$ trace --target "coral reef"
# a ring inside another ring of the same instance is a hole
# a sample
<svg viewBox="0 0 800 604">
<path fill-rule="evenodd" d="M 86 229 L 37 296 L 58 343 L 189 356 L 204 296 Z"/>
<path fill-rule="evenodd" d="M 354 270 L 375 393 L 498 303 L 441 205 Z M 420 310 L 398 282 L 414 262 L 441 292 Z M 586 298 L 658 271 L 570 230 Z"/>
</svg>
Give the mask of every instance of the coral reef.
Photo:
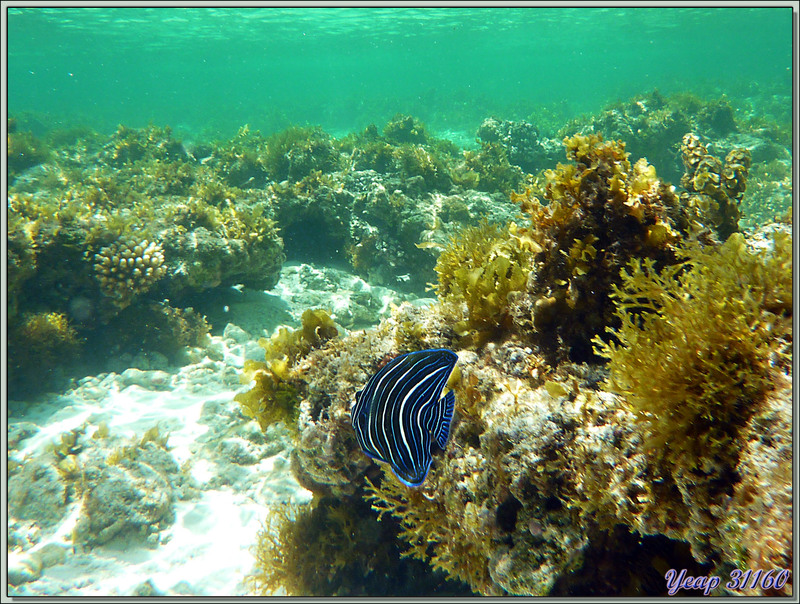
<svg viewBox="0 0 800 604">
<path fill-rule="evenodd" d="M 396 144 L 410 143 L 415 144 L 425 144 L 430 141 L 430 137 L 424 124 L 420 121 L 412 116 L 397 113 L 386 125 L 383 129 L 383 136 L 390 142 Z"/>
<path fill-rule="evenodd" d="M 352 149 L 352 169 L 320 176 L 312 174 L 296 186 L 272 185 L 270 189 L 289 259 L 330 263 L 348 262 L 357 274 L 375 284 L 417 292 L 423 290 L 428 279 L 426 273 L 433 269 L 435 259 L 429 248 L 419 248 L 418 244 L 444 243 L 459 228 L 488 215 L 495 222 L 510 219 L 515 213 L 513 204 L 502 193 L 450 192 L 446 195 L 436 190 L 438 174 L 443 174 L 444 160 L 438 159 L 414 166 L 395 167 L 395 155 L 409 160 L 435 154 L 434 144 L 424 148 L 396 147 L 382 139 L 365 142 L 356 136 L 341 142 L 343 150 Z M 384 167 L 364 158 L 377 144 L 385 145 L 393 159 Z"/>
<path fill-rule="evenodd" d="M 792 293 L 791 286 L 791 240 L 785 233 L 776 232 L 769 256 L 748 250 L 744 237 L 735 233 L 718 250 L 704 251 L 696 244 L 680 254 L 686 262 L 655 272 L 652 259 L 636 260 L 622 274 L 623 283 L 613 291 L 621 327 L 610 330 L 619 344 L 598 340 L 602 356 L 609 359 L 610 376 L 607 388 L 624 395 L 640 421 L 647 423 L 645 448 L 665 451 L 666 463 L 692 467 L 699 463 L 730 463 L 738 454 L 736 430 L 747 422 L 757 402 L 771 386 L 774 368 L 788 366 L 790 357 Z"/>
<path fill-rule="evenodd" d="M 169 298 L 177 316 L 186 299 L 211 287 L 243 284 L 265 290 L 275 285 L 284 259 L 283 245 L 264 191 L 238 188 L 251 186 L 246 166 L 235 167 L 223 161 L 227 150 L 232 154 L 260 145 L 261 138 L 240 134 L 230 145 L 233 151 L 221 144 L 218 159 L 202 163 L 166 128 L 133 129 L 122 126 L 104 141 L 91 133 L 49 137 L 65 146 L 55 148 L 46 163 L 17 176 L 9 191 L 9 309 L 11 316 L 50 313 L 65 316 L 85 346 L 69 357 L 77 365 L 109 358 L 105 352 L 95 354 L 111 331 L 118 331 L 111 341 L 131 343 L 136 351 L 139 345 L 124 335 L 127 328 L 118 318 L 123 311 L 142 314 L 152 303 Z M 14 382 L 14 389 L 33 391 L 50 385 L 52 381 L 36 379 L 30 370 Z M 177 325 L 168 326 L 161 320 L 151 323 L 136 322 L 148 331 L 166 327 L 165 333 L 152 339 L 165 343 Z M 14 354 L 24 354 L 25 340 L 19 328 L 12 337 Z M 95 365 L 89 372 L 103 370 Z"/>
<path fill-rule="evenodd" d="M 452 172 L 453 182 L 465 188 L 471 188 L 489 192 L 498 191 L 508 194 L 521 187 L 525 180 L 525 174 L 518 166 L 511 163 L 508 158 L 506 149 L 498 142 L 482 143 L 480 150 L 475 151 L 469 150 L 464 152 L 463 160 L 455 165 Z"/>
<path fill-rule="evenodd" d="M 791 482 L 785 468 L 790 450 L 790 370 L 791 315 L 789 235 L 779 229 L 767 241 L 734 235 L 722 248 L 677 238 L 664 265 L 646 254 L 636 258 L 608 292 L 610 310 L 620 322 L 614 343 L 595 342 L 600 356 L 614 355 L 608 366 L 550 362 L 525 343 L 528 333 L 513 326 L 476 349 L 459 351 L 459 371 L 453 381 L 457 401 L 448 450 L 436 457 L 426 482 L 419 490 L 406 488 L 360 454 L 346 415 L 355 393 L 380 364 L 401 350 L 445 346 L 457 348 L 459 336 L 446 320 L 442 304 L 418 309 L 403 304 L 377 328 L 330 341 L 299 360 L 296 386 L 300 402 L 297 445 L 290 464 L 297 479 L 319 497 L 343 503 L 362 494 L 382 520 L 396 519 L 402 556 L 422 560 L 481 594 L 583 594 L 587 588 L 609 593 L 665 594 L 664 570 L 672 567 L 725 576 L 734 568 L 757 568 L 760 563 L 787 569 L 791 563 L 790 517 Z M 277 548 L 297 537 L 292 522 L 282 521 L 279 540 L 261 542 L 270 559 L 261 562 L 271 588 L 290 581 L 292 562 L 274 557 Z M 603 551 L 629 551 L 633 541 L 639 544 L 638 563 L 626 571 L 603 557 Z M 571 269 L 593 269 L 588 241 L 571 258 Z M 514 234 L 524 240 L 535 236 L 521 228 Z M 756 493 L 776 492 L 769 504 Z M 716 310 L 720 320 L 708 320 L 709 307 Z M 313 542 L 336 538 L 326 531 Z M 717 380 L 717 370 L 729 373 Z"/>
<path fill-rule="evenodd" d="M 99 158 L 110 165 L 119 167 L 126 164 L 132 164 L 143 159 L 155 159 L 163 161 L 167 161 L 185 157 L 186 153 L 181 142 L 173 138 L 171 130 L 168 126 L 162 129 L 152 124 L 142 129 L 135 129 L 120 125 L 117 130 L 103 147 Z"/>
<path fill-rule="evenodd" d="M 482 144 L 499 143 L 505 151 L 509 162 L 517 166 L 527 173 L 535 174 L 549 166 L 557 160 L 561 153 L 561 145 L 557 142 L 542 137 L 536 127 L 527 121 L 516 121 L 504 120 L 493 117 L 483 121 L 477 131 L 477 135 Z"/>
<path fill-rule="evenodd" d="M 168 262 L 170 279 L 163 286 L 171 296 L 179 298 L 189 292 L 201 291 L 218 286 L 240 284 L 259 289 L 270 289 L 276 284 L 284 258 L 283 247 L 276 223 L 269 215 L 265 201 L 246 197 L 219 208 L 199 203 L 190 197 L 185 203 L 175 204 L 168 213 L 170 220 L 165 226 L 161 236 Z"/>
<path fill-rule="evenodd" d="M 530 219 L 530 228 L 519 230 L 518 236 L 535 249 L 535 269 L 530 274 L 526 293 L 514 294 L 513 314 L 519 329 L 530 334 L 554 364 L 559 355 L 578 361 L 592 360 L 591 338 L 613 322 L 613 305 L 609 298 L 612 285 L 619 282 L 619 272 L 631 257 L 649 257 L 660 265 L 673 264 L 675 246 L 688 232 L 689 215 L 670 186 L 658 179 L 655 168 L 642 159 L 631 165 L 623 141 L 604 141 L 600 135 L 576 136 L 564 140 L 568 158 L 574 162 L 546 172 L 545 206 L 529 190 L 524 194 L 512 195 Z"/>
<path fill-rule="evenodd" d="M 665 485 L 672 483 L 686 501 L 697 506 L 688 510 L 681 537 L 691 544 L 694 557 L 704 562 L 720 551 L 736 566 L 756 567 L 759 563 L 785 567 L 790 544 L 776 536 L 785 520 L 785 505 L 762 506 L 754 501 L 752 488 L 768 481 L 777 501 L 787 502 L 788 477 L 778 469 L 787 454 L 786 396 L 791 360 L 791 239 L 789 233 L 776 231 L 767 252 L 749 247 L 742 235 L 734 234 L 717 250 L 701 250 L 696 244 L 683 252 L 685 263 L 656 273 L 650 262 L 634 262 L 629 272 L 623 273 L 623 286 L 615 292 L 622 327 L 611 332 L 620 343 L 596 341 L 600 353 L 610 360 L 607 387 L 622 394 L 635 416 L 648 463 L 657 469 Z M 754 432 L 769 430 L 768 445 L 760 447 Z M 753 518 L 759 518 L 758 537 L 753 540 Z M 658 525 L 670 523 L 669 515 L 659 517 Z M 767 429 L 766 416 L 774 421 Z M 651 524 L 644 532 L 656 532 Z M 748 533 L 746 546 L 741 540 Z"/>
<path fill-rule="evenodd" d="M 703 100 L 691 94 L 677 94 L 666 96 L 655 90 L 650 93 L 636 96 L 628 100 L 612 104 L 597 115 L 570 121 L 559 131 L 564 136 L 577 132 L 582 134 L 603 133 L 607 138 L 622 140 L 633 157 L 645 157 L 668 182 L 678 183 L 682 172 L 678 147 L 684 134 L 688 132 L 698 132 L 704 136 L 716 138 L 724 137 L 739 129 L 733 108 L 727 98 L 723 97 L 715 100 Z"/>
<path fill-rule="evenodd" d="M 339 156 L 335 146 L 329 135 L 318 128 L 293 127 L 268 137 L 266 144 L 266 152 L 263 157 L 262 161 L 267 173 L 272 180 L 280 182 L 287 179 L 294 182 L 299 181 L 316 171 L 330 172 L 336 168 L 339 162 Z"/>
<path fill-rule="evenodd" d="M 245 188 L 261 187 L 265 184 L 268 171 L 273 168 L 267 158 L 281 154 L 273 144 L 272 148 L 268 148 L 268 143 L 259 132 L 251 132 L 250 127 L 246 125 L 239 129 L 236 135 L 228 141 L 218 141 L 211 149 L 206 164 L 213 170 L 212 175 L 220 177 L 216 188 L 234 187 Z M 210 179 L 213 184 L 216 179 Z"/>
<path fill-rule="evenodd" d="M 279 511 L 258 537 L 253 587 L 263 595 L 282 588 L 292 595 L 418 594 L 443 577 L 458 581 L 442 589 L 488 595 L 665 595 L 665 568 L 726 575 L 731 569 L 788 568 L 792 565 L 791 504 L 791 231 L 781 224 L 748 236 L 738 233 L 749 179 L 771 195 L 790 176 L 785 158 L 740 120 L 729 103 L 653 93 L 610 108 L 564 140 L 568 162 L 532 177 L 551 162 L 554 145 L 529 123 L 487 119 L 478 132 L 480 149 L 464 152 L 430 134 L 419 120 L 399 113 L 387 125 L 337 140 L 317 128 L 292 128 L 265 138 L 245 126 L 234 139 L 200 147 L 181 144 L 167 128 L 120 129 L 109 139 L 66 135 L 41 164 L 16 174 L 9 196 L 9 273 L 11 377 L 15 384 L 45 382 L 40 375 L 65 357 L 124 357 L 141 346 L 158 351 L 117 377 L 117 386 L 164 390 L 176 382 L 162 370 L 181 347 L 201 345 L 210 325 L 187 305 L 225 285 L 272 288 L 286 253 L 291 259 L 343 261 L 372 281 L 419 292 L 435 273 L 437 305 L 392 307 L 377 328 L 342 335 L 336 321 L 347 315 L 348 327 L 362 327 L 355 312 L 306 310 L 297 329 L 282 328 L 256 343 L 231 325 L 224 336 L 242 348 L 244 389 L 235 398 L 250 428 L 225 434 L 205 459 L 226 459 L 215 484 L 246 484 L 276 433 L 295 446 L 282 462 L 315 497 L 310 507 Z M 12 459 L 9 470 L 23 508 L 48 521 L 29 497 L 82 501 L 74 543 L 90 547 L 134 537 L 155 544 L 185 486 L 160 434 L 149 433 L 108 453 L 72 432 L 55 445 L 47 462 Z M 457 396 L 447 451 L 437 454 L 424 486 L 409 490 L 360 452 L 348 415 L 356 393 L 383 364 L 402 352 L 443 347 L 458 350 L 459 364 L 450 384 Z M 685 165 L 681 194 L 657 175 L 680 179 L 678 147 Z M 745 589 L 745 595 L 789 595 L 791 583 L 780 589 Z M 352 297 L 375 307 L 377 297 L 361 290 Z M 334 289 L 324 271 L 306 276 Z M 222 346 L 190 354 L 227 355 Z M 34 570 L 17 569 L 22 581 Z M 97 442 L 111 437 L 98 428 Z"/>
</svg>

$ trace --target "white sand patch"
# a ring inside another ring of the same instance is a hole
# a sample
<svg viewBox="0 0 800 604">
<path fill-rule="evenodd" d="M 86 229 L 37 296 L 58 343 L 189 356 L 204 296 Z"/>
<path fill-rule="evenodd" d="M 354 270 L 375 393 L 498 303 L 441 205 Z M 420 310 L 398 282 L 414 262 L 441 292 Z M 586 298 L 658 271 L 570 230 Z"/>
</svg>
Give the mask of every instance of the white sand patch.
<svg viewBox="0 0 800 604">
<path fill-rule="evenodd" d="M 237 377 L 245 358 L 264 359 L 257 338 L 270 335 L 278 325 L 298 325 L 306 308 L 327 308 L 338 323 L 349 330 L 376 324 L 396 304 L 415 297 L 372 285 L 357 277 L 332 268 L 286 264 L 279 283 L 271 293 L 232 289 L 218 293 L 206 311 L 215 325 L 230 321 L 222 337 L 215 337 L 203 348 L 186 352 L 192 363 L 171 372 L 133 369 L 81 379 L 76 388 L 35 405 L 14 403 L 9 412 L 9 435 L 16 435 L 8 457 L 55 473 L 56 456 L 50 449 L 65 433 L 76 432 L 79 444 L 74 453 L 82 471 L 93 470 L 117 447 L 135 447 L 145 433 L 156 425 L 161 436 L 168 434 L 167 451 L 182 470 L 182 479 L 156 494 L 173 493 L 174 520 L 155 527 L 145 538 L 121 534 L 90 549 L 73 548 L 73 532 L 86 515 L 81 494 L 71 493 L 55 527 L 38 520 L 26 501 L 24 511 L 34 518 L 9 518 L 9 563 L 16 568 L 16 585 L 8 585 L 11 596 L 122 596 L 141 595 L 228 596 L 248 594 L 245 577 L 255 569 L 252 549 L 261 524 L 276 504 L 309 502 L 312 494 L 297 483 L 290 470 L 291 444 L 284 427 L 270 427 L 264 435 L 255 423 L 242 416 L 232 397 L 245 388 Z M 107 439 L 91 439 L 101 426 L 109 428 Z"/>
<path fill-rule="evenodd" d="M 173 595 L 228 596 L 249 594 L 244 578 L 255 569 L 252 548 L 259 530 L 273 504 L 309 502 L 311 494 L 296 483 L 289 469 L 287 441 L 246 440 L 254 431 L 232 398 L 241 388 L 231 365 L 241 364 L 241 355 L 227 353 L 220 362 L 206 359 L 170 375 L 165 387 L 159 374 L 152 379 L 159 389 L 147 388 L 148 371 L 139 376 L 145 385 L 126 385 L 125 377 L 114 374 L 83 380 L 79 387 L 25 412 L 23 417 L 9 417 L 9 424 L 22 421 L 38 426 L 36 434 L 22 440 L 12 454 L 17 461 L 36 458 L 49 463 L 55 458 L 47 448 L 66 432 L 83 429 L 82 439 L 89 440 L 102 423 L 106 425 L 115 446 L 136 442 L 148 430 L 157 425 L 161 434 L 169 433 L 168 450 L 180 467 L 187 461 L 187 471 L 194 480 L 197 497 L 174 502 L 174 522 L 156 534 L 156 543 L 122 537 L 84 552 L 72 549 L 72 533 L 82 512 L 79 498 L 72 502 L 57 525 L 46 528 L 29 528 L 35 545 L 9 552 L 9 563 L 27 569 L 34 553 L 49 544 L 57 544 L 66 553 L 62 562 L 41 569 L 41 576 L 10 588 L 13 595 L 131 596 L 148 580 L 156 594 Z M 241 442 L 257 459 L 248 466 L 225 457 L 222 441 Z M 272 438 L 283 438 L 280 432 L 272 432 Z"/>
</svg>

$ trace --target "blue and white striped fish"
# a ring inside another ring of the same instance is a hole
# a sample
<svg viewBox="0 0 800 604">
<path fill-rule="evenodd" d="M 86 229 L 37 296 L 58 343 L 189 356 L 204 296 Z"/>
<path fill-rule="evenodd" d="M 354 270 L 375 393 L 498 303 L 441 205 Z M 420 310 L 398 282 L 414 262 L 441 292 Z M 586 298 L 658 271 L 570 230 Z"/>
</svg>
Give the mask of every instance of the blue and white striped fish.
<svg viewBox="0 0 800 604">
<path fill-rule="evenodd" d="M 356 401 L 351 410 L 351 420 L 358 442 L 365 453 L 376 460 L 390 464 L 395 475 L 407 486 L 418 486 L 424 481 L 432 462 L 432 442 L 443 450 L 447 443 L 455 400 L 454 393 L 450 390 L 444 397 L 440 396 L 459 357 L 448 349 L 431 349 L 409 353 L 396 357 L 379 370 L 356 395 Z"/>
</svg>

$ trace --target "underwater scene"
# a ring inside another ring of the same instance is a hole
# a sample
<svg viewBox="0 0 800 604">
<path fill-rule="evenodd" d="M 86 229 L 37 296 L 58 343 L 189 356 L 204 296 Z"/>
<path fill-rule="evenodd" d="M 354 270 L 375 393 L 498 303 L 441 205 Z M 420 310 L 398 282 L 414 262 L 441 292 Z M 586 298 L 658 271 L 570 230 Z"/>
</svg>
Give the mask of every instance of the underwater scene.
<svg viewBox="0 0 800 604">
<path fill-rule="evenodd" d="M 6 262 L 7 596 L 690 596 L 792 596 L 793 102 L 792 8 L 650 7 L 77 7 L 4 6 L 8 46 Z"/>
</svg>

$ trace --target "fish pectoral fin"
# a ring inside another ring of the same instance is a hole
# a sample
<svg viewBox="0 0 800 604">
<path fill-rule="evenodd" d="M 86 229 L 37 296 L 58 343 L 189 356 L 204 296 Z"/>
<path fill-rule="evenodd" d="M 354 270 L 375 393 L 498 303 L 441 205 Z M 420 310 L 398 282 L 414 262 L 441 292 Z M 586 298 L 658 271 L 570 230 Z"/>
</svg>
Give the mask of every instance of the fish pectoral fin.
<svg viewBox="0 0 800 604">
<path fill-rule="evenodd" d="M 440 401 L 440 404 L 444 405 L 444 411 L 438 426 L 436 426 L 435 435 L 435 440 L 440 449 L 444 450 L 449 436 L 449 430 L 453 415 L 455 399 L 454 391 L 450 390 Z"/>
</svg>

